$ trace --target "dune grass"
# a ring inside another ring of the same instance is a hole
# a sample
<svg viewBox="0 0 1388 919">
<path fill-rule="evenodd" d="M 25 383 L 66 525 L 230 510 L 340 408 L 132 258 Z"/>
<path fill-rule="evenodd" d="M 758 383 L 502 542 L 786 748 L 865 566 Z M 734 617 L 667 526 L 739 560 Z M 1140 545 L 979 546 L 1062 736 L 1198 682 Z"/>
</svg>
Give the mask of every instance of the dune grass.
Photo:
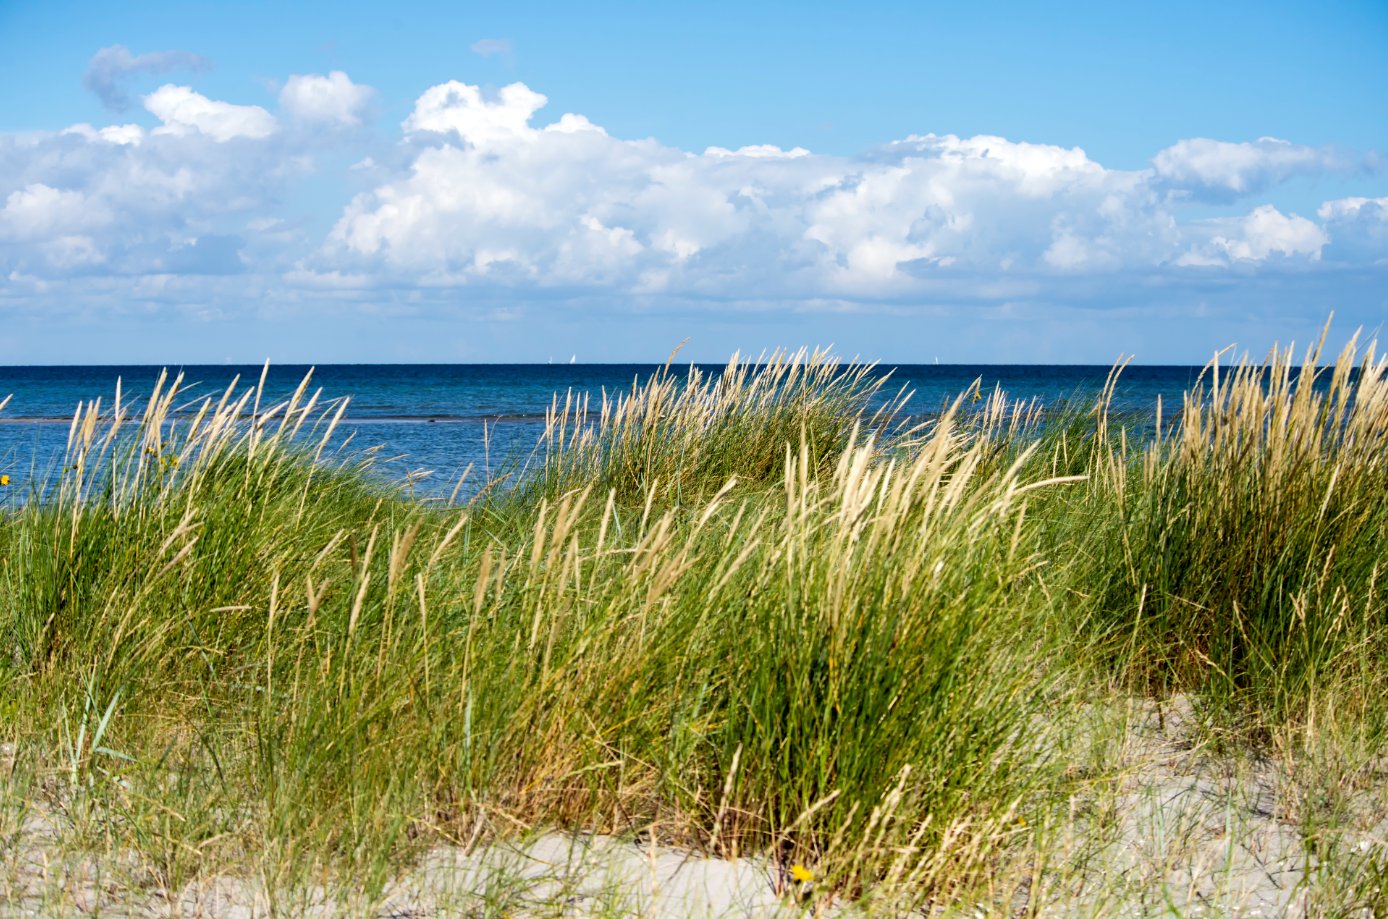
<svg viewBox="0 0 1388 919">
<path fill-rule="evenodd" d="M 1334 765 L 1337 787 L 1349 788 L 1378 752 L 1388 675 L 1378 566 L 1387 518 L 1385 362 L 1350 345 L 1317 387 L 1316 350 L 1296 372 L 1290 350 L 1222 374 L 1190 393 L 1175 425 L 1142 440 L 1109 420 L 1110 387 L 1089 406 L 1054 415 L 996 394 L 911 428 L 872 370 L 811 353 L 731 364 L 722 376 L 661 374 L 598 408 L 556 403 L 538 448 L 461 509 L 416 502 L 321 453 L 342 405 L 321 409 L 306 380 L 286 403 L 261 409 L 259 388 L 229 391 L 173 424 L 180 382 L 161 381 L 139 418 L 122 405 L 79 408 L 62 477 L 1 521 L 0 735 L 8 754 L 0 832 L 12 840 L 59 815 L 77 865 L 84 851 L 171 900 L 192 881 L 221 873 L 256 878 L 281 913 L 332 878 L 370 899 L 437 845 L 466 849 L 548 828 L 613 834 L 725 857 L 759 854 L 781 873 L 788 908 L 823 908 L 831 895 L 883 913 L 954 903 L 1006 913 L 1045 908 L 1044 889 L 1080 896 L 1052 876 L 1057 826 L 1099 833 L 1091 793 L 1106 780 L 1104 746 L 1064 713 L 1097 711 L 1123 693 L 1158 707 L 1191 698 L 1210 733 L 1231 750 Z M 1382 864 L 1362 855 L 1333 903 L 1368 905 Z M 1323 806 L 1307 809 L 1324 862 L 1332 853 Z"/>
<path fill-rule="evenodd" d="M 904 392 L 868 411 L 889 378 L 860 363 L 846 366 L 826 352 L 802 350 L 794 354 L 778 352 L 765 359 L 747 362 L 735 354 L 721 374 L 711 376 L 693 365 L 682 378 L 666 366 L 643 385 L 636 380 L 628 393 L 603 394 L 597 407 L 568 393 L 561 409 L 557 393 L 546 415 L 545 429 L 533 454 L 515 459 L 501 475 L 512 472 L 519 481 L 511 496 L 532 505 L 576 488 L 593 486 L 599 493 L 614 489 L 619 500 L 641 500 L 653 489 L 679 503 L 694 505 L 710 497 L 734 475 L 745 482 L 779 481 L 787 446 L 804 444 L 816 477 L 830 473 L 841 455 L 854 444 L 855 431 L 900 432 Z"/>
<path fill-rule="evenodd" d="M 1378 584 L 1388 532 L 1388 492 L 1384 479 L 1388 442 L 1388 374 L 1370 346 L 1357 362 L 1353 341 L 1330 368 L 1318 369 L 1320 348 L 1310 348 L 1299 368 L 1289 347 L 1259 365 L 1248 362 L 1212 374 L 1187 396 L 1171 434 L 1122 450 L 1109 445 L 1091 461 L 1093 482 L 1059 513 L 1092 529 L 1076 579 L 1092 597 L 1092 627 L 1109 644 L 1104 655 L 1114 671 L 1149 692 L 1192 691 L 1224 709 L 1250 738 L 1264 740 L 1292 726 L 1314 734 L 1320 717 L 1337 720 L 1327 703 L 1376 717 L 1384 659 L 1384 599 Z"/>
</svg>

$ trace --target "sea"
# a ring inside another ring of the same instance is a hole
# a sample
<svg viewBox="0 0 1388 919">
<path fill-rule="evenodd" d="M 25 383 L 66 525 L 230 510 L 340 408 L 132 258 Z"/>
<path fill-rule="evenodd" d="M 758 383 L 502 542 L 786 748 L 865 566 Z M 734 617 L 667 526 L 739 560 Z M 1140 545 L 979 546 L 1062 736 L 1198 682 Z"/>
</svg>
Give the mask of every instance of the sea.
<svg viewBox="0 0 1388 919">
<path fill-rule="evenodd" d="M 320 403 L 347 398 L 347 407 L 325 455 L 345 462 L 371 455 L 373 473 L 429 500 L 453 494 L 465 469 L 473 467 L 466 484 L 481 482 L 500 462 L 533 450 L 543 430 L 545 412 L 554 399 L 588 396 L 590 407 L 641 384 L 663 368 L 653 364 L 359 364 L 318 366 L 270 365 L 260 406 L 264 409 L 287 397 L 311 370 L 310 394 L 321 388 Z M 109 406 L 119 380 L 123 404 L 142 409 L 162 371 L 184 375 L 177 407 L 194 408 L 207 396 L 218 398 L 235 380 L 237 393 L 260 384 L 261 366 L 196 365 L 183 367 L 131 366 L 0 366 L 0 398 L 12 396 L 0 414 L 0 473 L 10 476 L 11 493 L 52 480 L 63 462 L 70 424 L 77 406 L 101 397 L 103 409 Z M 908 392 L 907 411 L 928 417 L 977 384 L 985 396 L 999 386 L 1012 399 L 1035 400 L 1049 407 L 1100 393 L 1113 368 L 1106 365 L 901 365 L 876 365 L 871 373 L 888 378 L 878 391 L 882 398 Z M 1195 383 L 1205 368 L 1178 366 L 1127 366 L 1117 380 L 1114 408 L 1136 417 L 1152 415 L 1159 396 L 1168 415 L 1181 405 L 1183 393 Z M 698 365 L 707 374 L 719 375 L 724 365 Z M 669 369 L 684 374 L 689 365 Z"/>
</svg>

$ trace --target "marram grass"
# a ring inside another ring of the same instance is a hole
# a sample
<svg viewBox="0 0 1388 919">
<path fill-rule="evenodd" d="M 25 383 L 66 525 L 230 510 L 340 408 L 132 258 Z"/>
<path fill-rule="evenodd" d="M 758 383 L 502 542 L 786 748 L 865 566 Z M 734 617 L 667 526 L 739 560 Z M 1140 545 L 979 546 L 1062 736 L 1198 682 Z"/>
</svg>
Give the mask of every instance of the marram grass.
<svg viewBox="0 0 1388 919">
<path fill-rule="evenodd" d="M 1054 417 L 996 393 L 976 409 L 964 398 L 926 427 L 895 426 L 904 402 L 868 417 L 878 377 L 814 353 L 732 364 L 721 377 L 661 375 L 589 413 L 556 406 L 538 449 L 462 509 L 418 503 L 378 484 L 367 469 L 327 462 L 322 449 L 343 406 L 320 407 L 306 380 L 287 403 L 262 409 L 258 386 L 174 417 L 180 383 L 162 380 L 141 416 L 95 404 L 77 412 L 63 474 L 1 522 L 0 731 L 13 751 L 10 786 L 71 816 L 90 845 L 136 854 L 147 875 L 170 891 L 211 872 L 247 872 L 284 891 L 335 875 L 377 891 L 406 864 L 440 842 L 468 848 L 545 827 L 633 835 L 723 855 L 760 853 L 813 874 L 817 888 L 889 913 L 930 903 L 1011 903 L 1017 878 L 1040 872 L 1039 839 L 1074 807 L 1084 781 L 1056 742 L 1057 711 L 1120 686 L 1160 699 L 1180 691 L 1202 700 L 1231 743 L 1308 749 L 1327 737 L 1375 745 L 1382 720 L 1386 668 L 1379 563 L 1388 508 L 1384 483 L 1385 363 L 1350 346 L 1319 388 L 1281 352 L 1191 392 L 1175 427 L 1142 442 L 1109 421 L 1110 386 L 1089 410 Z"/>
</svg>

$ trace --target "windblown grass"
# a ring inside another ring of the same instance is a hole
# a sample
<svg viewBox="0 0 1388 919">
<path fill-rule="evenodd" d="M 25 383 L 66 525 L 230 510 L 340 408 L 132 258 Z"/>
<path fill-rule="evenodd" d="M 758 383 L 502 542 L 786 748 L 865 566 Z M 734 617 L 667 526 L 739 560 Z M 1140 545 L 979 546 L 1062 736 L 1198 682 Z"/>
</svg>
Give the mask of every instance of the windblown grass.
<svg viewBox="0 0 1388 919">
<path fill-rule="evenodd" d="M 641 386 L 635 380 L 629 393 L 603 394 L 601 404 L 592 412 L 586 394 L 581 401 L 568 394 L 561 409 L 556 393 L 537 451 L 523 461 L 517 498 L 532 504 L 577 488 L 615 489 L 619 498 L 641 500 L 650 490 L 669 494 L 679 503 L 694 504 L 710 496 L 734 476 L 745 484 L 774 484 L 781 478 L 787 446 L 804 443 L 816 477 L 830 472 L 860 429 L 876 430 L 891 425 L 903 402 L 900 393 L 864 417 L 888 378 L 874 374 L 872 365 L 845 365 L 827 353 L 802 350 L 793 354 L 778 352 L 765 361 L 746 361 L 735 355 L 721 374 L 710 375 L 692 366 L 684 379 L 669 372 L 669 365 Z"/>
<path fill-rule="evenodd" d="M 1388 490 L 1384 479 L 1388 450 L 1388 364 L 1371 347 L 1359 356 L 1352 341 L 1329 369 L 1318 369 L 1319 347 L 1310 348 L 1298 370 L 1292 350 L 1274 351 L 1262 365 L 1245 361 L 1220 373 L 1217 365 L 1186 398 L 1173 433 L 1123 451 L 1110 444 L 1091 459 L 1093 484 L 1067 512 L 1095 528 L 1085 543 L 1088 563 L 1075 577 L 1093 597 L 1094 627 L 1107 636 L 1113 662 L 1148 691 L 1191 690 L 1245 718 L 1244 729 L 1264 733 L 1295 723 L 1313 732 L 1328 703 L 1378 715 L 1385 662 L 1385 609 L 1380 577 L 1388 535 Z"/>
<path fill-rule="evenodd" d="M 907 428 L 901 399 L 880 400 L 872 369 L 805 354 L 730 365 L 720 377 L 660 375 L 592 412 L 557 403 L 533 459 L 456 511 L 414 502 L 321 455 L 342 405 L 322 410 L 306 379 L 288 402 L 260 411 L 258 387 L 205 402 L 188 423 L 170 423 L 181 383 L 161 381 L 140 419 L 97 404 L 78 410 L 62 478 L 0 522 L 4 606 L 0 608 L 0 730 L 10 752 L 6 800 L 64 816 L 76 839 L 173 897 L 194 879 L 229 871 L 283 893 L 346 877 L 372 896 L 440 841 L 466 849 L 544 827 L 634 836 L 720 855 L 761 853 L 778 866 L 810 865 L 814 889 L 783 874 L 788 907 L 825 905 L 828 892 L 886 911 L 960 902 L 1002 911 L 1043 909 L 1058 826 L 1096 828 L 1094 812 L 1075 809 L 1104 777 L 1102 764 L 1079 767 L 1064 713 L 1125 687 L 1155 700 L 1186 692 L 1226 739 L 1256 753 L 1271 739 L 1286 754 L 1370 730 L 1384 710 L 1385 654 L 1378 568 L 1388 501 L 1381 479 L 1388 365 L 1349 346 L 1320 387 L 1282 351 L 1192 391 L 1173 430 L 1133 440 L 1109 419 L 1113 382 L 1090 407 L 1061 413 L 968 394 L 927 426 Z M 25 820 L 2 811 L 0 832 L 19 833 Z M 1353 883 L 1337 902 L 1366 902 Z"/>
</svg>

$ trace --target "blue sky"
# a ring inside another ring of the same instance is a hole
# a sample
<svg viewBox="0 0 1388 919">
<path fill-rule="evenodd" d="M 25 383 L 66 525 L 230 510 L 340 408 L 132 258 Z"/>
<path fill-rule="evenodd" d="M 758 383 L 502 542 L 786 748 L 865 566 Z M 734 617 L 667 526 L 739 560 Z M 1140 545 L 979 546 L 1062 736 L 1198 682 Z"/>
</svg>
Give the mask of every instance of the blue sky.
<svg viewBox="0 0 1388 919">
<path fill-rule="evenodd" d="M 584 360 L 654 360 L 688 334 L 693 357 L 720 360 L 733 350 L 835 342 L 839 350 L 892 361 L 1109 361 L 1121 350 L 1148 362 L 1197 362 L 1229 342 L 1260 351 L 1277 338 L 1305 340 L 1333 309 L 1342 333 L 1388 317 L 1388 92 L 1388 5 L 1379 3 L 947 4 L 274 4 L 1 2 L 0 15 L 0 257 L 0 359 L 6 362 L 540 360 L 567 351 Z"/>
</svg>

